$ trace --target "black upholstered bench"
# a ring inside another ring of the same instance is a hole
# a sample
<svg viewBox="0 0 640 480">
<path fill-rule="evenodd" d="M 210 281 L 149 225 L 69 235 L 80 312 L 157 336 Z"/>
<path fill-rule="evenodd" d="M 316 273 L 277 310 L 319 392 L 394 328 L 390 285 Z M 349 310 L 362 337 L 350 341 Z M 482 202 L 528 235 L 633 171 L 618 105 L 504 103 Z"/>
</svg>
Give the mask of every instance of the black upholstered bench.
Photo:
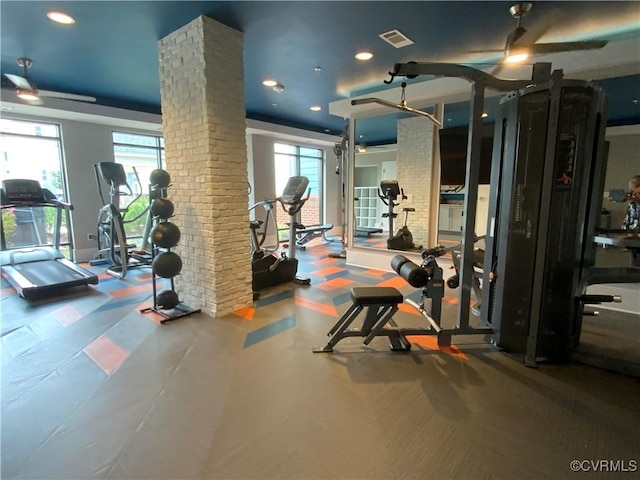
<svg viewBox="0 0 640 480">
<path fill-rule="evenodd" d="M 407 340 L 403 333 L 393 328 L 384 328 L 386 324 L 397 328 L 392 316 L 398 311 L 398 304 L 403 303 L 403 295 L 396 288 L 388 287 L 353 287 L 351 291 L 352 304 L 342 317 L 337 321 L 328 334 L 330 338 L 325 346 L 318 348 L 314 348 L 314 352 L 332 352 L 335 345 L 344 338 L 351 337 L 364 337 L 363 343 L 368 345 L 374 337 L 383 335 L 389 338 L 392 350 L 406 351 L 410 349 L 411 345 Z M 366 311 L 362 325 L 359 329 L 348 329 L 351 324 L 366 307 Z"/>
</svg>

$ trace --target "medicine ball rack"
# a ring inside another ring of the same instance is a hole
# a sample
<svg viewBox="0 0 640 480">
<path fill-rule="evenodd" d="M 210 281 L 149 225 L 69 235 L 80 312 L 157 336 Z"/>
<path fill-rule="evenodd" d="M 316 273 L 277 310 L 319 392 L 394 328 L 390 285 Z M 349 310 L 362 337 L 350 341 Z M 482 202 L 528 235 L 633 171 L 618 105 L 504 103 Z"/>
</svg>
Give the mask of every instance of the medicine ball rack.
<svg viewBox="0 0 640 480">
<path fill-rule="evenodd" d="M 175 289 L 174 277 L 179 274 L 182 267 L 180 257 L 171 250 L 180 240 L 180 231 L 176 225 L 168 221 L 173 215 L 173 204 L 167 198 L 167 189 L 170 185 L 170 176 L 165 170 L 157 169 L 150 174 L 149 198 L 153 227 L 151 231 L 151 244 L 153 299 L 153 306 L 141 309 L 141 313 L 155 312 L 164 318 L 159 322 L 163 324 L 202 311 L 187 306 L 181 302 Z M 158 277 L 170 279 L 170 289 L 166 289 L 159 292 L 157 282 Z"/>
</svg>

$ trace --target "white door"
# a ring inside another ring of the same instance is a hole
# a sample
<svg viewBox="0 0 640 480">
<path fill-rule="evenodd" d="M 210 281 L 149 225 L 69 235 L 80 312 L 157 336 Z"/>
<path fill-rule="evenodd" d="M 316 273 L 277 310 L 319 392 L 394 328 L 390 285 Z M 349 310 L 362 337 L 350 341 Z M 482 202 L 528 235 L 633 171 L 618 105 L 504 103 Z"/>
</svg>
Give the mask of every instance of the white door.
<svg viewBox="0 0 640 480">
<path fill-rule="evenodd" d="M 380 180 L 397 180 L 397 161 L 387 161 L 382 163 L 382 167 L 381 176 Z"/>
</svg>

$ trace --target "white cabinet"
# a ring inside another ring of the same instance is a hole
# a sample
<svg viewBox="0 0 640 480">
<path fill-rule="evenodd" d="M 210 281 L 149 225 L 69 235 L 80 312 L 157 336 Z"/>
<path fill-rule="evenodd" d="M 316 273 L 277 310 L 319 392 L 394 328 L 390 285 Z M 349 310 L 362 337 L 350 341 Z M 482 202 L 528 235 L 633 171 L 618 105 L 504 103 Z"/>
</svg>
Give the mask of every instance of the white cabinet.
<svg viewBox="0 0 640 480">
<path fill-rule="evenodd" d="M 379 198 L 377 194 L 377 187 L 355 187 L 355 198 L 354 207 L 355 211 L 356 227 L 377 227 L 380 221 L 379 204 Z"/>
<path fill-rule="evenodd" d="M 464 207 L 460 204 L 440 204 L 439 221 L 439 230 L 453 232 L 461 232 L 462 230 L 464 218 Z"/>
<path fill-rule="evenodd" d="M 439 217 L 439 230 L 449 232 L 461 232 L 465 219 L 465 215 L 463 202 L 464 198 L 463 195 L 457 195 L 456 200 L 448 199 L 451 203 L 446 203 L 440 204 Z M 488 212 L 490 189 L 490 185 L 478 185 L 478 194 L 476 208 L 476 214 L 474 231 L 476 235 L 481 236 L 486 234 L 488 218 Z"/>
</svg>

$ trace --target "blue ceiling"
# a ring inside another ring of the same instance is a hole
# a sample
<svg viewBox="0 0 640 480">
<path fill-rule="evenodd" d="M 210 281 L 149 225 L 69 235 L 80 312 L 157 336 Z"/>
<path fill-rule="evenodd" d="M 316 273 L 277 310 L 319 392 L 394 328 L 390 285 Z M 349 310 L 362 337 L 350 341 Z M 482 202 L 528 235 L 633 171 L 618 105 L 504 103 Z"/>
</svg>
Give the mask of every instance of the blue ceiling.
<svg viewBox="0 0 640 480">
<path fill-rule="evenodd" d="M 160 113 L 160 99 L 157 50 L 157 41 L 203 13 L 244 33 L 245 101 L 247 117 L 317 131 L 338 134 L 345 127 L 345 120 L 328 113 L 328 103 L 384 88 L 383 81 L 394 64 L 409 61 L 449 61 L 472 49 L 500 49 L 516 23 L 507 11 L 513 2 L 400 1 L 315 1 L 293 2 L 271 1 L 201 2 L 183 1 L 0 1 L 1 30 L 1 73 L 22 74 L 15 60 L 23 55 L 35 61 L 28 75 L 40 88 L 95 96 L 100 104 Z M 557 20 L 549 29 L 556 41 L 591 39 L 621 40 L 640 37 L 640 2 L 536 2 L 532 11 L 522 22 L 528 28 L 552 18 Z M 632 101 L 640 98 L 640 75 L 604 80 L 603 84 L 610 97 L 609 124 L 640 123 L 640 106 Z M 382 41 L 377 35 L 397 28 L 414 41 L 413 45 L 398 50 Z M 445 126 L 465 124 L 468 117 L 468 104 L 447 105 L 445 112 Z M 64 11 L 75 17 L 76 25 L 62 27 L 49 21 L 44 14 L 55 9 Z M 285 92 L 279 94 L 260 84 L 266 77 L 273 77 L 285 86 Z M 372 61 L 364 63 L 354 60 L 355 51 L 366 49 L 376 54 Z M 482 57 L 482 68 L 499 60 L 501 53 L 489 53 Z M 322 105 L 322 112 L 311 112 L 308 107 L 315 104 Z M 3 75 L 2 87 L 11 87 Z M 640 42 L 638 51 L 628 53 L 640 57 Z"/>
</svg>

